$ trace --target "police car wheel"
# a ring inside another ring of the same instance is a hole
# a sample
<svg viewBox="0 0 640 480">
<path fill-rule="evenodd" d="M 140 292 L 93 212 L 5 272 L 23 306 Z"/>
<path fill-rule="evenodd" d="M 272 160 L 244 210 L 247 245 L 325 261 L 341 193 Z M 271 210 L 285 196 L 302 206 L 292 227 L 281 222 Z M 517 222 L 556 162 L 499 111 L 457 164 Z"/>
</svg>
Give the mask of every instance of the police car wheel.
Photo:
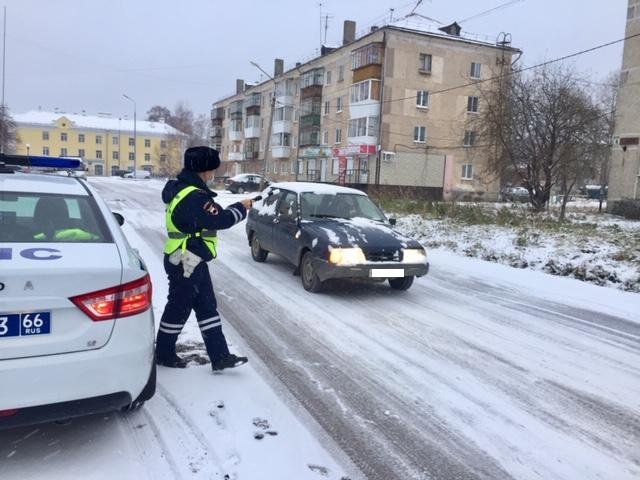
<svg viewBox="0 0 640 480">
<path fill-rule="evenodd" d="M 253 260 L 261 263 L 265 261 L 268 255 L 268 251 L 264 250 L 261 246 L 256 234 L 254 233 L 251 238 L 251 252 Z"/>
</svg>

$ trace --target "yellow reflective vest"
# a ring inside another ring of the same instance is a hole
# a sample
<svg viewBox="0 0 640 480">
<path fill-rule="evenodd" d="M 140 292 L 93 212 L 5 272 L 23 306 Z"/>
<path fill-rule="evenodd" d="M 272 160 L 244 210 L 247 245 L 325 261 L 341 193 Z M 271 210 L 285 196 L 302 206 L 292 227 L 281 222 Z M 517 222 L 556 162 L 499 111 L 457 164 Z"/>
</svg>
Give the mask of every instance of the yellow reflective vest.
<svg viewBox="0 0 640 480">
<path fill-rule="evenodd" d="M 168 234 L 168 238 L 165 244 L 164 251 L 165 254 L 171 254 L 179 248 L 184 252 L 186 249 L 188 239 L 200 237 L 215 259 L 217 256 L 217 231 L 204 229 L 199 232 L 190 234 L 182 232 L 177 228 L 173 222 L 172 217 L 173 212 L 179 203 L 190 193 L 199 189 L 194 186 L 188 186 L 179 191 L 178 193 L 167 206 L 166 213 L 166 226 Z"/>
</svg>

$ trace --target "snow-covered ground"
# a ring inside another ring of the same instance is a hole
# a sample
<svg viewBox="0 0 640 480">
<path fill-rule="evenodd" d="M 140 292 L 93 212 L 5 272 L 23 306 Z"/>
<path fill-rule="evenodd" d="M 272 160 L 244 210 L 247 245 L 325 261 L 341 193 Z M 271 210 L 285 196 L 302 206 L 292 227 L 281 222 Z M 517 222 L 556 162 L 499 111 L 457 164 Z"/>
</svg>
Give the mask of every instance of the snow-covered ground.
<svg viewBox="0 0 640 480">
<path fill-rule="evenodd" d="M 504 264 L 517 268 L 540 270 L 551 274 L 570 277 L 597 284 L 640 293 L 640 221 L 627 220 L 607 214 L 597 214 L 597 201 L 582 201 L 568 203 L 567 224 L 558 225 L 550 218 L 558 215 L 554 213 L 532 216 L 523 205 L 487 204 L 476 207 L 484 209 L 493 216 L 499 215 L 500 209 L 505 209 L 509 217 L 517 217 L 521 220 L 517 226 L 492 224 L 469 224 L 452 218 L 432 219 L 417 214 L 398 216 L 398 227 L 405 233 L 418 239 L 429 248 L 453 252 L 466 256 Z"/>
<path fill-rule="evenodd" d="M 430 252 L 431 271 L 406 292 L 392 292 L 387 285 L 354 285 L 338 283 L 319 296 L 305 291 L 287 263 L 270 255 L 263 265 L 252 261 L 242 224 L 220 233 L 220 256 L 210 267 L 224 324 L 232 350 L 250 356 L 249 365 L 214 376 L 207 365 L 196 323 L 192 317 L 180 338 L 181 352 L 193 361 L 186 370 L 158 369 L 159 392 L 142 410 L 130 416 L 116 414 L 79 420 L 67 425 L 46 425 L 0 432 L 0 479 L 135 478 L 229 479 L 238 480 L 411 479 L 632 480 L 640 477 L 640 295 L 525 269 L 517 269 L 437 249 Z M 161 261 L 164 233 L 161 182 L 107 178 L 91 180 L 114 210 L 124 214 L 126 235 L 147 261 L 154 285 L 154 312 L 160 317 L 168 288 Z M 243 197 L 220 192 L 219 202 L 226 205 Z M 411 219 L 399 219 L 404 229 Z"/>
</svg>

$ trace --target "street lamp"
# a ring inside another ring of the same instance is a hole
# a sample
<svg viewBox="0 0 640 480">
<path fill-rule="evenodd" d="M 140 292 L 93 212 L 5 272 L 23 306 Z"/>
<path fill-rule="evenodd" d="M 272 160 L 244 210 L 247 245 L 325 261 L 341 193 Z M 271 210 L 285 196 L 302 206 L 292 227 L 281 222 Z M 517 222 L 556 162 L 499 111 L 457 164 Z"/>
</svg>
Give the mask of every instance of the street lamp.
<svg viewBox="0 0 640 480">
<path fill-rule="evenodd" d="M 270 143 L 272 132 L 272 128 L 275 109 L 276 95 L 276 83 L 275 79 L 259 66 L 256 62 L 251 61 L 249 63 L 258 69 L 268 77 L 274 84 L 274 91 L 271 100 L 271 108 L 269 121 L 268 132 L 265 149 L 264 155 L 262 177 L 260 185 L 260 190 L 262 190 L 266 187 L 265 182 L 266 182 L 267 164 L 267 156 L 269 152 Z"/>
<path fill-rule="evenodd" d="M 127 99 L 132 102 L 133 102 L 134 108 L 134 144 L 133 161 L 134 163 L 133 174 L 134 178 L 136 174 L 136 148 L 137 144 L 136 125 L 136 101 L 127 95 L 123 93 L 123 97 Z"/>
<path fill-rule="evenodd" d="M 26 151 L 28 157 L 30 154 L 30 144 L 26 144 Z"/>
</svg>

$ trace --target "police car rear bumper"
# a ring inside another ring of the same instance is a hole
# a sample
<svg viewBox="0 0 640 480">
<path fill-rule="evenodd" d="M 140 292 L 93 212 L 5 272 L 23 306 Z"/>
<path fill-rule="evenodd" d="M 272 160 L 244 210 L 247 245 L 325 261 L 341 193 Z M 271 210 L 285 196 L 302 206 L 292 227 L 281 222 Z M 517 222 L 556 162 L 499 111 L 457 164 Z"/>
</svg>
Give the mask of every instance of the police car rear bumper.
<svg viewBox="0 0 640 480">
<path fill-rule="evenodd" d="M 118 409 L 136 399 L 145 387 L 154 363 L 154 340 L 153 317 L 150 309 L 142 314 L 117 320 L 109 342 L 101 349 L 62 354 L 6 360 L 0 360 L 0 384 L 2 391 L 0 398 L 0 428 L 17 425 L 19 420 L 26 424 Z M 78 413 L 73 415 L 72 406 L 78 409 Z M 45 414 L 50 409 L 50 416 Z"/>
</svg>

